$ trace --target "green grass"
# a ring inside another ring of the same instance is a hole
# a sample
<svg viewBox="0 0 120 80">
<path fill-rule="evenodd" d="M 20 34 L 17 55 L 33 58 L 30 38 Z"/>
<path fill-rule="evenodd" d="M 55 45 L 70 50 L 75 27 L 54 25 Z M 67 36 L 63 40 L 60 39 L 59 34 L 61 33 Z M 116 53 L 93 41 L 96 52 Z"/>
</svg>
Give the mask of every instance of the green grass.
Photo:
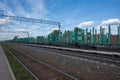
<svg viewBox="0 0 120 80">
<path fill-rule="evenodd" d="M 4 51 L 6 55 L 10 65 L 15 76 L 16 80 L 34 80 L 34 78 L 22 67 L 20 63 L 17 63 L 19 62 L 15 59 L 14 58 L 10 53 L 12 53 L 4 46 L 2 46 Z"/>
</svg>

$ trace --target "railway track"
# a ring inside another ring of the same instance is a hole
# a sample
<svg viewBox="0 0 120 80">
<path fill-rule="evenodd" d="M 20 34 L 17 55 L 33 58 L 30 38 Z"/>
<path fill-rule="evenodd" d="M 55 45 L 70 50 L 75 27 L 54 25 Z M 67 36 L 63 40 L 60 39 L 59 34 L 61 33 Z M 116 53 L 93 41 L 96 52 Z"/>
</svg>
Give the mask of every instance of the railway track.
<svg viewBox="0 0 120 80">
<path fill-rule="evenodd" d="M 48 49 L 44 48 L 40 48 L 38 49 L 46 51 L 60 54 L 67 55 L 75 57 L 77 57 L 82 58 L 80 57 L 85 58 L 92 60 L 95 60 L 103 62 L 106 62 L 111 64 L 115 63 L 113 64 L 120 66 L 120 58 L 117 58 L 113 56 L 114 57 L 109 56 L 105 56 L 96 54 L 90 54 L 86 52 L 85 54 L 85 52 L 79 53 L 81 52 L 76 52 L 70 51 L 60 50 Z"/>
<path fill-rule="evenodd" d="M 120 53 L 119 52 L 111 51 L 105 51 L 101 50 L 103 51 L 95 50 L 88 50 L 90 49 L 86 50 L 88 49 L 84 49 L 70 48 L 65 47 L 51 46 L 43 45 L 29 44 L 22 44 L 25 45 L 32 46 L 46 48 L 53 49 L 64 50 L 78 52 L 84 52 L 82 53 L 86 52 L 84 53 L 97 54 L 102 55 L 111 56 L 120 57 Z"/>
<path fill-rule="evenodd" d="M 12 48 L 8 47 L 8 48 L 13 54 L 13 55 L 17 57 L 17 59 L 18 59 L 24 64 L 27 69 L 29 69 L 29 72 L 33 72 L 31 73 L 35 76 L 37 76 L 36 79 L 36 80 L 40 79 L 41 80 L 78 80 L 78 79 L 60 70 L 44 62 L 37 59 L 29 54 L 26 53 L 26 52 L 19 50 L 15 48 Z"/>
<path fill-rule="evenodd" d="M 51 53 L 49 52 L 57 54 L 56 53 L 58 54 L 65 55 L 66 55 L 74 57 L 82 58 L 90 60 L 99 61 L 102 63 L 104 63 L 104 62 L 109 64 L 113 64 L 119 67 L 120 65 L 120 60 L 119 56 L 118 58 L 114 56 L 110 57 L 112 56 L 101 55 L 97 54 L 89 54 L 86 52 L 87 53 L 83 52 L 80 52 L 70 51 L 55 49 L 45 48 L 41 47 L 29 46 L 30 47 L 26 46 L 26 48 L 28 48 L 34 50 L 46 52 Z M 25 46 L 24 47 L 25 49 Z"/>
<path fill-rule="evenodd" d="M 79 79 L 80 80 L 120 80 L 120 68 L 119 63 L 120 62 L 116 63 L 109 61 L 97 59 L 95 58 L 107 59 L 115 61 L 120 61 L 120 59 L 113 56 L 114 57 L 110 56 L 106 56 L 95 54 L 91 54 L 85 53 L 85 54 L 81 52 L 71 51 L 54 49 L 44 48 L 32 46 L 27 46 L 20 44 L 21 45 L 11 44 L 5 44 L 9 47 L 11 47 L 16 49 L 20 51 L 24 51 L 23 52 L 28 54 L 39 60 L 44 62 L 57 68 L 58 69 L 63 71 L 64 72 L 69 73 L 69 75 L 71 75 Z M 94 57 L 96 58 L 83 57 L 86 56 Z M 82 56 L 77 56 L 79 55 L 84 55 Z M 71 55 L 71 54 L 75 54 L 76 55 Z"/>
<path fill-rule="evenodd" d="M 35 80 L 39 80 L 37 76 L 32 72 L 30 71 L 32 70 L 30 70 L 23 64 L 24 63 L 20 61 L 14 54 L 10 53 L 22 66 L 32 75 Z"/>
</svg>

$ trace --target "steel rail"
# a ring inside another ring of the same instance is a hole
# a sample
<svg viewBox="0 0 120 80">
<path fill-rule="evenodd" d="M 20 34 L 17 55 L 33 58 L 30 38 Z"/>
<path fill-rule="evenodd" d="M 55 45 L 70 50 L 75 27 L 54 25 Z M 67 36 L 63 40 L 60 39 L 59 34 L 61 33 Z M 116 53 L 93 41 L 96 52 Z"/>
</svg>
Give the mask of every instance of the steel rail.
<svg viewBox="0 0 120 80">
<path fill-rule="evenodd" d="M 119 60 L 111 60 L 112 59 L 100 58 L 100 57 L 94 57 L 89 55 L 79 54 L 79 53 L 74 53 L 74 54 L 71 54 L 71 53 L 64 53 L 62 51 L 53 51 L 53 50 L 50 50 L 50 47 L 49 50 L 48 49 L 46 51 L 49 51 L 49 52 L 57 52 L 58 54 L 70 55 L 70 56 L 75 56 L 75 57 L 86 57 L 86 58 L 91 58 L 91 59 L 98 59 L 98 60 L 103 60 L 103 61 L 113 62 L 113 63 L 119 63 L 120 64 L 120 61 Z M 45 47 L 44 50 L 45 50 Z M 42 48 L 43 49 L 43 48 Z M 57 50 L 58 50 L 58 49 Z"/>
<path fill-rule="evenodd" d="M 113 60 L 104 58 L 96 57 L 85 55 L 80 54 L 76 53 L 73 54 L 69 53 L 64 53 L 61 51 L 62 52 L 58 51 L 44 50 L 39 50 L 34 47 L 36 46 L 31 46 L 34 48 L 26 47 L 28 48 L 39 51 L 49 52 L 50 54 L 50 52 L 53 53 L 58 53 L 58 54 L 71 56 L 80 58 L 81 57 L 87 58 L 91 60 L 91 59 L 95 60 L 93 59 L 100 61 L 105 61 L 109 63 L 109 64 L 114 63 L 116 66 L 119 66 L 120 62 L 119 60 Z M 44 48 L 43 46 L 42 48 Z M 57 48 L 56 50 L 58 50 Z M 39 48 L 39 47 L 38 46 L 38 48 Z M 50 48 L 49 47 L 49 49 L 50 49 Z M 115 64 L 115 63 L 116 63 L 117 64 Z"/>
<path fill-rule="evenodd" d="M 38 62 L 45 65 L 46 66 L 52 69 L 57 72 L 61 73 L 62 74 L 71 80 L 79 80 L 73 76 L 69 75 L 69 74 L 62 71 L 48 64 L 44 62 L 39 60 L 32 56 L 24 53 L 24 52 L 14 48 L 12 48 L 12 49 L 17 51 L 27 56 L 28 57 L 29 57 Z"/>
<path fill-rule="evenodd" d="M 39 47 L 47 48 L 56 49 L 60 49 L 58 50 L 62 49 L 60 50 L 66 50 L 80 52 L 84 52 L 96 54 L 106 55 L 115 56 L 120 56 L 120 53 L 118 52 L 113 52 L 103 51 L 91 50 L 79 49 L 71 48 L 63 47 L 49 46 L 43 45 L 29 44 L 23 44 L 25 45 L 29 45 Z"/>
<path fill-rule="evenodd" d="M 20 61 L 22 60 L 19 60 L 14 54 L 13 55 L 9 49 L 10 54 L 23 66 L 23 68 L 31 74 L 35 80 L 40 80 L 34 73 L 25 66 L 23 62 Z"/>
</svg>

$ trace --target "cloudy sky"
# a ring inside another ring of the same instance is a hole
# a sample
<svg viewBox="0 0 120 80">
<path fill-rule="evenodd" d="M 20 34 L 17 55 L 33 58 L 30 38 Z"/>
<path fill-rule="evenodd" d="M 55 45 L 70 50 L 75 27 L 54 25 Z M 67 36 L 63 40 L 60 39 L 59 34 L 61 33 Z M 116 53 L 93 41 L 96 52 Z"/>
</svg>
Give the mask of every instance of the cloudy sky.
<svg viewBox="0 0 120 80">
<path fill-rule="evenodd" d="M 94 27 L 99 30 L 99 26 L 103 25 L 102 26 L 107 29 L 108 24 L 111 24 L 113 30 L 113 34 L 117 30 L 116 28 L 120 22 L 120 0 L 0 0 L 0 10 L 4 10 L 5 11 L 4 14 L 15 16 L 18 16 L 31 18 L 47 20 L 60 22 L 61 24 L 61 29 L 62 31 L 67 30 L 73 30 L 76 26 L 81 28 L 83 29 L 87 28 L 92 29 L 90 28 Z M 30 32 L 30 36 L 34 36 L 33 37 L 40 35 L 44 35 L 45 36 L 52 31 L 52 30 L 57 29 L 58 26 L 52 25 L 42 24 L 25 22 L 21 22 L 9 20 L 9 18 L 3 18 L 5 19 L 0 19 L 0 30 L 3 31 L 28 31 Z M 12 33 L 0 32 L 0 40 L 9 39 L 16 35 L 19 37 L 25 37 L 28 35 L 26 34 L 21 32 Z"/>
</svg>

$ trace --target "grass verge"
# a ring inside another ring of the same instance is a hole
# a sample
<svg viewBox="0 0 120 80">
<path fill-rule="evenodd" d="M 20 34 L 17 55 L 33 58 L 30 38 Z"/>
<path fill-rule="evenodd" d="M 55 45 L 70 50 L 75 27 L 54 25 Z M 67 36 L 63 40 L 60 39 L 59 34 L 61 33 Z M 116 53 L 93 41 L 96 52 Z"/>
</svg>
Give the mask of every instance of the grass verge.
<svg viewBox="0 0 120 80">
<path fill-rule="evenodd" d="M 22 67 L 20 63 L 17 63 L 19 62 L 15 59 L 14 58 L 10 53 L 11 53 L 3 44 L 2 46 L 4 51 L 10 65 L 15 76 L 16 80 L 34 80 L 34 78 Z"/>
</svg>

